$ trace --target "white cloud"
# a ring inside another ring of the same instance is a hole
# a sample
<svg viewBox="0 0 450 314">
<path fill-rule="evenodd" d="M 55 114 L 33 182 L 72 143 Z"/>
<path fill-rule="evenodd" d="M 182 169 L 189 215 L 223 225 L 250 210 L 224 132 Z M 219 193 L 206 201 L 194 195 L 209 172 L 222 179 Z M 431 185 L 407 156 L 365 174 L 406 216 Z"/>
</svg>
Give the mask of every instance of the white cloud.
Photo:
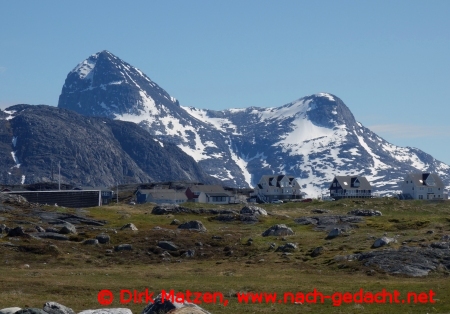
<svg viewBox="0 0 450 314">
<path fill-rule="evenodd" d="M 441 138 L 443 137 L 450 138 L 450 126 L 440 126 L 418 125 L 394 124 L 382 124 L 378 125 L 374 125 L 367 127 L 372 131 L 383 137 L 388 138 L 404 139 L 423 138 L 437 137 Z"/>
</svg>

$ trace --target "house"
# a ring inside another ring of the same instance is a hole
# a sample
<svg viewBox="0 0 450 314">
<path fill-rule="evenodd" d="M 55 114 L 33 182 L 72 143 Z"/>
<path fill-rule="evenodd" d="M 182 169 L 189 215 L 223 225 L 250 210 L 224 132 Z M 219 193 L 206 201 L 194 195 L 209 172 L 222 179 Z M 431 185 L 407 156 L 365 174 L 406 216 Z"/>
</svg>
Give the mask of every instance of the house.
<svg viewBox="0 0 450 314">
<path fill-rule="evenodd" d="M 366 178 L 362 176 L 335 176 L 329 188 L 331 197 L 337 200 L 343 198 L 372 198 L 372 188 L 370 184 Z"/>
<path fill-rule="evenodd" d="M 194 185 L 186 188 L 186 195 L 189 201 L 201 203 L 222 204 L 226 204 L 233 203 L 235 198 L 231 193 L 226 191 L 222 186 L 216 185 Z"/>
<path fill-rule="evenodd" d="M 302 198 L 302 194 L 300 190 L 300 186 L 293 176 L 287 175 L 263 175 L 256 186 L 254 190 L 254 194 L 260 202 L 271 202 L 275 200 L 283 200 L 298 199 Z"/>
<path fill-rule="evenodd" d="M 411 173 L 407 175 L 402 183 L 402 199 L 444 199 L 444 192 L 445 186 L 443 182 L 437 174 L 433 173 Z"/>
<path fill-rule="evenodd" d="M 141 204 L 143 203 L 150 202 L 158 204 L 164 204 L 162 203 L 173 204 L 178 204 L 186 202 L 188 199 L 186 195 L 184 190 L 164 189 L 139 189 L 136 193 L 136 201 Z"/>
</svg>

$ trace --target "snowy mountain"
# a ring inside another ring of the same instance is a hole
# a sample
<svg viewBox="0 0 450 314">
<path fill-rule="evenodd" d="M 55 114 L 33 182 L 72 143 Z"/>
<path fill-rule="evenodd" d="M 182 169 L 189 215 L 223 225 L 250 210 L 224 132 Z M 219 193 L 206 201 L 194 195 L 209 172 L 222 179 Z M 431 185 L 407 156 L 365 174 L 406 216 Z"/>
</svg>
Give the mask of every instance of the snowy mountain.
<svg viewBox="0 0 450 314">
<path fill-rule="evenodd" d="M 268 108 L 251 107 L 244 109 L 232 109 L 221 111 L 205 110 L 180 106 L 176 100 L 139 70 L 106 51 L 102 51 L 83 61 L 68 74 L 59 101 L 59 107 L 74 110 L 84 115 L 105 117 L 135 122 L 162 141 L 173 143 L 194 158 L 207 173 L 233 186 L 253 186 L 263 174 L 282 173 L 294 175 L 299 181 L 304 191 L 312 196 L 320 195 L 335 175 L 364 174 L 377 190 L 386 192 L 398 190 L 398 184 L 409 171 L 427 171 L 439 173 L 446 184 L 450 186 L 450 167 L 418 149 L 398 147 L 389 143 L 356 121 L 348 107 L 336 96 L 326 93 L 305 97 L 280 107 Z"/>
</svg>

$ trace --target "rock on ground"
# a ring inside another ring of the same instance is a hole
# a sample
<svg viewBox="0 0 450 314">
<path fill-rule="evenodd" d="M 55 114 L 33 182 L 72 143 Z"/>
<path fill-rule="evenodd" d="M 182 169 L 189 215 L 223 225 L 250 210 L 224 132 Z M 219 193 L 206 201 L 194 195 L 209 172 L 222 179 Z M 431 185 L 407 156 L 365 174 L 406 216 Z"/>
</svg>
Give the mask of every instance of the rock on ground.
<svg viewBox="0 0 450 314">
<path fill-rule="evenodd" d="M 395 243 L 397 241 L 393 238 L 385 237 L 385 236 L 378 239 L 373 243 L 372 247 L 375 248 L 381 247 L 387 245 L 391 243 Z"/>
<path fill-rule="evenodd" d="M 267 216 L 267 211 L 257 206 L 251 205 L 249 205 L 244 207 L 240 210 L 240 214 L 243 215 L 258 215 Z"/>
<path fill-rule="evenodd" d="M 206 232 L 207 230 L 206 228 L 201 221 L 193 220 L 195 221 L 190 221 L 182 224 L 178 226 L 178 229 L 185 229 L 193 231 Z"/>
<path fill-rule="evenodd" d="M 120 228 L 120 230 L 127 230 L 138 231 L 138 229 L 133 223 L 129 223 L 125 225 Z"/>
<path fill-rule="evenodd" d="M 382 216 L 382 214 L 380 211 L 374 210 L 368 209 L 370 210 L 359 209 L 355 209 L 357 210 L 353 210 L 347 213 L 348 215 L 361 216 Z"/>
<path fill-rule="evenodd" d="M 13 314 L 22 309 L 18 307 L 11 307 L 9 308 L 0 309 L 0 314 Z"/>
<path fill-rule="evenodd" d="M 277 224 L 279 225 L 275 225 L 266 230 L 262 235 L 263 237 L 268 236 L 282 236 L 293 235 L 294 233 L 291 228 L 288 227 L 284 224 Z"/>
<path fill-rule="evenodd" d="M 51 314 L 75 314 L 75 313 L 72 309 L 65 306 L 56 302 L 46 302 L 44 305 L 43 310 L 48 313 Z"/>
</svg>

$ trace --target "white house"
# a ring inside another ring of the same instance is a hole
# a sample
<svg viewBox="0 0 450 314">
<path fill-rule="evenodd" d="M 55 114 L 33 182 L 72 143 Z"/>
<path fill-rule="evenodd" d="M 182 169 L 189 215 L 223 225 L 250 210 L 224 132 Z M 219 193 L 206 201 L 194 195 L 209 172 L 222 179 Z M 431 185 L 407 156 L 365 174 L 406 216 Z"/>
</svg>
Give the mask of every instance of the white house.
<svg viewBox="0 0 450 314">
<path fill-rule="evenodd" d="M 369 182 L 366 177 L 362 176 L 335 176 L 329 187 L 330 193 L 330 197 L 335 199 L 348 198 L 368 198 L 372 197 L 372 188 Z"/>
<path fill-rule="evenodd" d="M 186 195 L 189 200 L 190 201 L 202 203 L 221 204 L 228 204 L 234 202 L 235 198 L 231 193 L 225 190 L 222 186 L 216 185 L 194 185 L 186 188 Z"/>
<path fill-rule="evenodd" d="M 433 173 L 411 173 L 407 175 L 402 183 L 402 194 L 403 198 L 408 199 L 444 199 L 444 192 L 445 186 L 443 182 L 437 174 Z"/>
<path fill-rule="evenodd" d="M 287 175 L 263 175 L 256 186 L 254 190 L 254 195 L 262 201 L 265 202 L 271 202 L 274 200 L 280 200 L 299 199 L 303 196 L 300 190 L 300 186 L 293 176 Z"/>
<path fill-rule="evenodd" d="M 143 203 L 150 202 L 158 204 L 168 203 L 169 204 L 178 204 L 186 202 L 188 199 L 186 195 L 184 190 L 177 191 L 173 189 L 139 189 L 136 194 L 136 199 L 138 203 Z"/>
</svg>

